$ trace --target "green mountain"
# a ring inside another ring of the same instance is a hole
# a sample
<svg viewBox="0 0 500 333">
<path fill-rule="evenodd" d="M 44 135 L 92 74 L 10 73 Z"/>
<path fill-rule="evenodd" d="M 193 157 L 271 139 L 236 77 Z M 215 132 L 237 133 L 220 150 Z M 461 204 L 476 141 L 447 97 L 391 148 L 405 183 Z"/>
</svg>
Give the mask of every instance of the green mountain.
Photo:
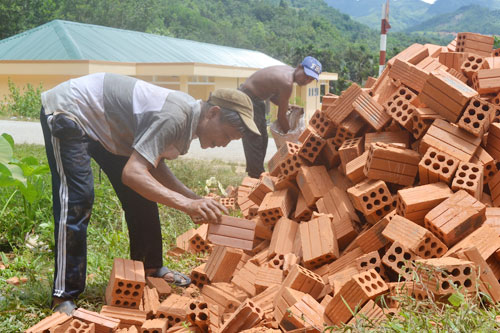
<svg viewBox="0 0 500 333">
<path fill-rule="evenodd" d="M 258 50 L 270 55 L 288 64 L 295 65 L 306 55 L 313 55 L 322 62 L 324 70 L 339 73 L 340 79 L 333 88 L 337 91 L 344 88 L 347 80 L 360 82 L 368 76 L 376 75 L 378 67 L 379 32 L 353 20 L 348 16 L 329 6 L 322 0 L 109 0 L 49 0 L 40 2 L 39 0 L 13 0 L 0 3 L 0 38 L 4 38 L 55 19 L 60 19 L 153 33 L 223 45 Z M 426 33 L 416 34 L 390 33 L 388 40 L 388 56 L 392 56 L 415 42 L 424 43 L 430 42 L 444 44 L 449 43 Z"/>
<path fill-rule="evenodd" d="M 432 18 L 433 16 L 451 13 L 456 11 L 462 7 L 471 5 L 475 5 L 485 7 L 491 9 L 500 9 L 500 0 L 438 0 L 431 5 L 426 13 L 428 19 Z"/>
<path fill-rule="evenodd" d="M 374 29 L 379 30 L 381 22 L 382 6 L 387 1 L 383 0 L 324 0 L 328 5 L 338 10 L 351 16 L 357 21 L 367 25 Z M 427 11 L 431 5 L 420 0 L 390 0 L 390 23 L 392 27 L 392 31 L 401 31 L 413 25 L 420 23 L 422 17 Z"/>
<path fill-rule="evenodd" d="M 429 31 L 440 33 L 453 32 L 473 32 L 485 34 L 500 34 L 500 10 L 492 10 L 488 8 L 476 5 L 461 7 L 456 12 L 439 15 L 432 18 L 412 27 L 407 30 L 408 32 Z"/>
</svg>

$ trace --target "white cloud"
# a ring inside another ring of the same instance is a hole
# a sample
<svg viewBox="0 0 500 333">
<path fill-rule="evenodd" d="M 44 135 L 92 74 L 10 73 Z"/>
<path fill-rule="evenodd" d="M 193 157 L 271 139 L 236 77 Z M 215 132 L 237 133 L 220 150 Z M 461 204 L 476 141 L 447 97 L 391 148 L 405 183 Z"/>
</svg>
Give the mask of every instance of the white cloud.
<svg viewBox="0 0 500 333">
<path fill-rule="evenodd" d="M 432 4 L 437 0 L 420 0 L 427 3 L 428 3 Z"/>
</svg>

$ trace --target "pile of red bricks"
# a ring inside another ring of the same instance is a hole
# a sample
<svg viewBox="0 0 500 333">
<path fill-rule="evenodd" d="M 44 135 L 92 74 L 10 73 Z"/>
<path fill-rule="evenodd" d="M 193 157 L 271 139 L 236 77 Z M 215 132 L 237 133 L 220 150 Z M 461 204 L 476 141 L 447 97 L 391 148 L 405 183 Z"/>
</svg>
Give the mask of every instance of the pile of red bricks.
<svg viewBox="0 0 500 333">
<path fill-rule="evenodd" d="M 379 79 L 369 78 L 364 88 L 354 84 L 339 96 L 329 95 L 323 97 L 322 109 L 315 112 L 299 141 L 282 146 L 269 162 L 269 172 L 256 179 L 245 178 L 238 189 L 236 201 L 246 219 L 224 217 L 221 225 L 200 225 L 177 238 L 177 252 L 210 252 L 207 261 L 192 271 L 193 285 L 182 295 L 173 294 L 161 280 L 145 279 L 138 263 L 116 260 L 106 295 L 107 304 L 98 315 L 80 309 L 72 318 L 57 314 L 44 322 L 51 327 L 77 328 L 74 332 L 126 332 L 260 332 L 321 331 L 325 325 L 351 324 L 362 318 L 377 322 L 398 315 L 401 297 L 411 297 L 419 301 L 447 302 L 448 296 L 457 291 L 469 297 L 477 295 L 477 287 L 490 303 L 500 303 L 500 207 L 500 173 L 496 164 L 500 159 L 500 58 L 491 37 L 462 32 L 448 47 L 414 44 L 392 59 Z M 28 332 L 44 332 L 40 328 Z"/>
</svg>

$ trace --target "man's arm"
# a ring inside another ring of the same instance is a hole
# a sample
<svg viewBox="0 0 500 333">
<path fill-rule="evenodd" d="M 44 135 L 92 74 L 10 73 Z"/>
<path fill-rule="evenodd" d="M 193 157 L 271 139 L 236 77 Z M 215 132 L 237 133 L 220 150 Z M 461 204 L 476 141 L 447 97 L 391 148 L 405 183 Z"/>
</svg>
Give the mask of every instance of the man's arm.
<svg viewBox="0 0 500 333">
<path fill-rule="evenodd" d="M 168 170 L 167 174 L 161 167 L 155 169 L 146 159 L 136 151 L 134 151 L 123 169 L 122 178 L 123 183 L 147 199 L 182 211 L 191 216 L 201 216 L 202 219 L 209 222 L 216 222 L 220 220 L 221 216 L 221 211 L 227 213 L 227 210 L 219 203 L 213 200 L 207 199 L 196 199 L 188 197 L 195 193 L 188 189 Z M 154 175 L 158 175 L 161 180 L 160 182 Z M 180 189 L 181 193 L 175 191 Z M 166 164 L 164 168 L 168 169 Z"/>
<path fill-rule="evenodd" d="M 281 128 L 284 133 L 287 133 L 290 129 L 288 121 L 286 117 L 286 112 L 287 114 L 289 104 L 288 102 L 291 95 L 291 90 L 290 92 L 286 91 L 288 92 L 281 92 L 279 96 L 278 107 L 278 115 L 277 113 L 278 123 L 279 123 Z"/>
<path fill-rule="evenodd" d="M 159 163 L 157 168 L 154 168 L 150 171 L 154 178 L 160 182 L 164 186 L 175 192 L 179 193 L 188 198 L 198 200 L 203 198 L 199 196 L 186 186 L 177 178 L 166 164 L 165 164 L 163 160 L 159 162 Z"/>
</svg>

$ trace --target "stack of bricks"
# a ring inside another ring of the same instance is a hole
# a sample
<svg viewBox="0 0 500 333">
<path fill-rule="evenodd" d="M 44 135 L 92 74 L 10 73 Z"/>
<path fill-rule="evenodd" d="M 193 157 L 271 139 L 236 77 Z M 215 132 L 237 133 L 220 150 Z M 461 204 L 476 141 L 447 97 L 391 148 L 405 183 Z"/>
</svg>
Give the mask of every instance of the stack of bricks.
<svg viewBox="0 0 500 333">
<path fill-rule="evenodd" d="M 237 203 L 245 219 L 224 217 L 222 224 L 199 227 L 179 237 L 178 246 L 193 252 L 192 245 L 213 249 L 204 263 L 192 270 L 193 284 L 183 296 L 160 290 L 141 292 L 145 282 L 139 283 L 139 298 L 131 309 L 132 299 L 127 299 L 129 308 L 124 308 L 123 288 L 118 295 L 116 281 L 123 277 L 114 271 L 110 281 L 109 302 L 102 314 L 52 318 L 38 324 L 45 329 L 64 327 L 75 318 L 104 332 L 136 328 L 138 332 L 151 331 L 166 332 L 212 332 L 315 331 L 322 331 L 325 325 L 340 325 L 361 320 L 360 316 L 352 318 L 355 306 L 373 322 L 385 320 L 387 313 L 398 314 L 400 305 L 396 296 L 404 294 L 422 301 L 431 296 L 435 302 L 444 302 L 457 289 L 470 296 L 477 292 L 476 285 L 496 303 L 500 298 L 500 207 L 500 179 L 497 163 L 500 159 L 500 72 L 491 64 L 495 62 L 492 37 L 461 32 L 455 42 L 447 46 L 414 44 L 390 60 L 380 78 L 368 80 L 365 87 L 354 84 L 338 96 L 326 96 L 322 107 L 314 113 L 297 143 L 286 142 L 269 161 L 269 173 L 263 173 L 259 179 L 245 178 L 238 189 Z M 382 295 L 389 301 L 387 309 L 378 299 Z M 149 288 L 163 288 L 148 281 Z"/>
</svg>

